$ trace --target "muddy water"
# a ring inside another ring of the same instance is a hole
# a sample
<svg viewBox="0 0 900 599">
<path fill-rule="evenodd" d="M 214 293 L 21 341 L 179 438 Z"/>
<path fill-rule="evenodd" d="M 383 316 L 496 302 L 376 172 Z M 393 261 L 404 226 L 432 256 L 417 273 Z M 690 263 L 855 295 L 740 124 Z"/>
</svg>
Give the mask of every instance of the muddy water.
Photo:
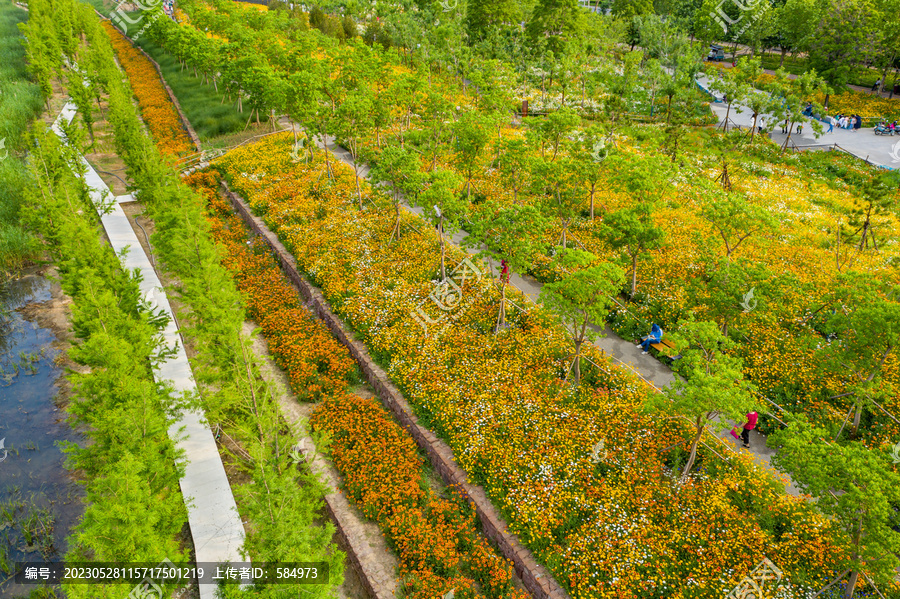
<svg viewBox="0 0 900 599">
<path fill-rule="evenodd" d="M 15 561 L 61 561 L 67 549 L 65 540 L 81 513 L 82 490 L 63 466 L 64 458 L 59 445 L 63 441 L 80 442 L 82 438 L 65 423 L 65 411 L 57 405 L 58 381 L 63 373 L 61 345 L 55 333 L 64 334 L 65 324 L 62 296 L 49 280 L 36 273 L 21 278 L 0 291 L 0 377 L 0 437 L 3 441 L 0 460 L 0 598 L 27 597 L 37 586 L 16 585 L 10 577 L 15 568 Z"/>
</svg>

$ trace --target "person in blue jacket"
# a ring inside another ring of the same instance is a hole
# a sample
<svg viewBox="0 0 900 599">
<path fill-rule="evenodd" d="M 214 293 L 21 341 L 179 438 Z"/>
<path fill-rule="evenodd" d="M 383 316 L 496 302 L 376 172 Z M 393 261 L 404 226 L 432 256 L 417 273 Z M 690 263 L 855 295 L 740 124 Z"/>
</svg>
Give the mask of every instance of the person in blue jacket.
<svg viewBox="0 0 900 599">
<path fill-rule="evenodd" d="M 641 343 L 638 343 L 636 347 L 643 348 L 642 354 L 646 354 L 649 352 L 649 348 L 651 344 L 660 342 L 663 335 L 663 331 L 659 325 L 654 323 L 652 325 L 650 334 L 646 337 L 642 339 Z"/>
</svg>

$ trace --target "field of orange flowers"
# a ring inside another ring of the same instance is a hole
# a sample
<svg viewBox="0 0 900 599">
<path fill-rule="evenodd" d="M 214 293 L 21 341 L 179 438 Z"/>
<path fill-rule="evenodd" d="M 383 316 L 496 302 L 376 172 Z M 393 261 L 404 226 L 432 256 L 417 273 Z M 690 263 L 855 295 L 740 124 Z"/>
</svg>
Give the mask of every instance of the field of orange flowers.
<svg viewBox="0 0 900 599">
<path fill-rule="evenodd" d="M 729 150 L 735 157 L 730 166 L 735 193 L 768 210 L 777 221 L 776 230 L 748 238 L 734 258 L 752 272 L 752 280 L 743 291 L 755 290 L 761 303 L 753 312 L 734 314 L 734 329 L 747 374 L 769 399 L 790 410 L 809 414 L 817 424 L 838 429 L 851 405 L 852 398 L 842 394 L 846 381 L 834 372 L 822 372 L 818 360 L 823 338 L 813 317 L 838 273 L 834 255 L 834 230 L 845 228 L 853 210 L 860 208 L 860 194 L 823 173 L 855 167 L 839 156 L 825 156 L 817 168 L 809 168 L 799 156 L 779 156 L 761 143 L 752 148 Z M 656 129 L 632 126 L 614 138 L 624 171 L 651 162 L 650 170 L 662 174 L 660 201 L 653 220 L 667 230 L 665 247 L 645 253 L 638 276 L 639 297 L 614 316 L 613 328 L 625 338 L 636 338 L 646 332 L 653 321 L 669 331 L 677 330 L 680 320 L 691 313 L 700 318 L 717 319 L 716 290 L 705 284 L 722 256 L 722 243 L 708 222 L 701 217 L 695 183 L 699 179 L 713 180 L 719 173 L 718 157 L 706 149 L 719 142 L 710 131 L 692 130 L 681 147 L 679 165 L 662 158 L 663 140 Z M 621 252 L 615 251 L 601 237 L 603 213 L 630 205 L 635 200 L 611 181 L 615 173 L 605 172 L 598 181 L 596 199 L 598 219 L 575 218 L 568 233 L 572 244 L 589 250 L 604 261 L 621 261 Z M 536 198 L 520 193 L 516 199 L 496 168 L 496 139 L 522 138 L 522 127 L 501 126 L 488 142 L 472 173 L 476 199 L 466 210 L 476 212 L 482 199 L 498 199 L 505 202 L 534 202 Z M 415 146 L 412 134 L 426 125 L 415 115 L 404 124 L 403 110 L 395 106 L 391 123 L 361 140 L 361 154 L 366 161 L 377 162 L 381 147 L 402 142 Z M 863 252 L 853 258 L 853 268 L 870 272 L 874 280 L 885 281 L 894 276 L 895 245 L 889 242 L 880 253 Z M 887 417 L 878 411 L 862 426 L 866 442 L 876 446 L 895 443 L 898 438 Z M 432 87 L 458 108 L 475 108 L 477 95 L 461 91 L 456 82 L 435 75 Z M 318 49 L 315 57 L 339 79 L 356 55 L 346 49 Z M 543 281 L 554 279 L 549 252 L 534 255 L 530 272 Z M 436 160 L 437 167 L 459 171 L 458 157 L 446 142 Z M 405 67 L 391 64 L 377 85 L 386 88 L 411 72 Z M 890 214 L 878 214 L 873 223 L 887 235 L 897 230 L 898 220 Z M 900 362 L 892 355 L 885 365 L 885 378 L 892 384 L 900 384 Z M 234 26 L 239 15 L 223 19 L 206 19 L 211 27 Z M 889 412 L 900 415 L 900 396 L 893 395 L 883 405 Z M 558 243 L 559 228 L 553 228 L 542 241 L 548 248 Z M 424 102 L 424 89 L 409 98 L 410 106 Z M 764 420 L 763 428 L 774 425 L 774 421 Z M 842 252 L 853 251 L 848 243 Z M 766 73 L 760 81 L 773 79 Z M 537 155 L 533 146 L 525 151 Z"/>
<path fill-rule="evenodd" d="M 291 159 L 291 137 L 288 133 L 240 148 L 222 158 L 217 167 L 295 254 L 299 268 L 319 286 L 338 314 L 356 329 L 430 427 L 447 440 L 461 464 L 487 491 L 515 531 L 577 598 L 622 598 L 660 596 L 677 599 L 723 595 L 766 555 L 783 569 L 798 591 L 815 587 L 843 563 L 837 532 L 804 501 L 785 495 L 780 484 L 741 455 L 730 455 L 728 464 L 702 449 L 700 475 L 680 488 L 672 481 L 672 451 L 659 451 L 679 442 L 685 429 L 679 419 L 661 422 L 643 411 L 649 387 L 593 350 L 583 386 L 573 388 L 562 381 L 568 353 L 565 337 L 550 315 L 534 306 L 510 315 L 511 328 L 495 336 L 491 331 L 498 297 L 485 277 L 464 288 L 465 308 L 438 338 L 427 336 L 412 314 L 431 291 L 438 239 L 419 219 L 405 214 L 402 239 L 389 243 L 393 216 L 388 210 L 357 209 L 352 171 L 339 164 L 334 182 L 323 175 L 323 163 L 295 164 Z M 599 462 L 591 458 L 592 450 L 601 439 L 608 450 Z M 450 264 L 457 264 L 464 255 L 451 251 Z M 523 308 L 528 302 L 519 296 L 513 300 Z"/>
<path fill-rule="evenodd" d="M 107 32 L 119 61 L 128 76 L 131 87 L 140 107 L 142 117 L 162 153 L 177 157 L 192 152 L 194 147 L 180 120 L 177 112 L 161 82 L 158 73 L 152 63 L 119 31 L 107 19 L 100 22 Z"/>
<path fill-rule="evenodd" d="M 348 385 L 354 380 L 355 364 L 347 349 L 333 338 L 327 328 L 304 307 L 297 291 L 289 284 L 262 243 L 250 241 L 243 224 L 216 192 L 216 176 L 211 173 L 195 173 L 185 180 L 207 199 L 212 236 L 223 250 L 222 264 L 231 272 L 246 303 L 248 314 L 258 323 L 279 366 L 287 373 L 292 389 L 301 400 L 319 403 L 311 421 L 314 428 L 330 433 L 330 452 L 335 467 L 342 473 L 347 494 L 367 517 L 377 522 L 399 555 L 406 596 L 412 599 L 432 599 L 456 588 L 455 596 L 468 599 L 525 599 L 526 595 L 512 587 L 512 566 L 498 554 L 476 530 L 473 514 L 455 493 L 444 499 L 424 484 L 424 465 L 409 434 L 396 424 L 377 402 L 347 393 Z"/>
</svg>

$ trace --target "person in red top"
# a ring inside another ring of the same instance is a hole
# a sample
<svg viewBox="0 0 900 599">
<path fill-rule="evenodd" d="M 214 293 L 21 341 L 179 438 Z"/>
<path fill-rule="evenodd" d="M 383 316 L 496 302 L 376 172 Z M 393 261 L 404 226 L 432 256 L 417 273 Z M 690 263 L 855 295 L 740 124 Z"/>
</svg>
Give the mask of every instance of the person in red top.
<svg viewBox="0 0 900 599">
<path fill-rule="evenodd" d="M 502 268 L 501 273 L 501 282 L 508 284 L 510 276 L 509 271 L 509 265 L 505 260 L 501 260 L 501 264 Z"/>
<path fill-rule="evenodd" d="M 747 422 L 743 425 L 740 437 L 744 448 L 750 448 L 749 439 L 750 431 L 754 429 L 757 423 L 758 417 L 757 412 L 751 412 L 747 414 Z M 732 435 L 736 437 L 734 430 L 732 430 Z"/>
</svg>

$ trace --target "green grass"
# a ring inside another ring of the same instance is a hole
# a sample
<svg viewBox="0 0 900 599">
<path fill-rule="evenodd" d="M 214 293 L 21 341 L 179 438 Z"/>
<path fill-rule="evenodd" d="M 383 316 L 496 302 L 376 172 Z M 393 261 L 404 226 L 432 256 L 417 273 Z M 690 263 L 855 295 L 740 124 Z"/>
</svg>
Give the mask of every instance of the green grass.
<svg viewBox="0 0 900 599">
<path fill-rule="evenodd" d="M 38 248 L 37 240 L 20 225 L 19 215 L 22 191 L 29 182 L 25 167 L 19 156 L 24 151 L 25 137 L 29 124 L 41 111 L 43 103 L 39 87 L 28 80 L 25 63 L 25 54 L 17 24 L 27 20 L 28 13 L 10 3 L 2 3 L 0 7 L 0 139 L 4 146 L 0 151 L 0 281 L 10 271 L 19 268 L 36 255 Z"/>
<path fill-rule="evenodd" d="M 223 101 L 224 94 L 215 91 L 212 84 L 203 84 L 203 77 L 194 77 L 193 71 L 186 68 L 182 73 L 181 66 L 175 58 L 146 38 L 140 38 L 136 44 L 142 48 L 160 65 L 166 81 L 176 96 L 185 115 L 202 141 L 207 142 L 218 136 L 239 132 L 243 129 L 249 116 L 249 112 L 241 113 L 237 111 L 236 101 Z"/>
</svg>

